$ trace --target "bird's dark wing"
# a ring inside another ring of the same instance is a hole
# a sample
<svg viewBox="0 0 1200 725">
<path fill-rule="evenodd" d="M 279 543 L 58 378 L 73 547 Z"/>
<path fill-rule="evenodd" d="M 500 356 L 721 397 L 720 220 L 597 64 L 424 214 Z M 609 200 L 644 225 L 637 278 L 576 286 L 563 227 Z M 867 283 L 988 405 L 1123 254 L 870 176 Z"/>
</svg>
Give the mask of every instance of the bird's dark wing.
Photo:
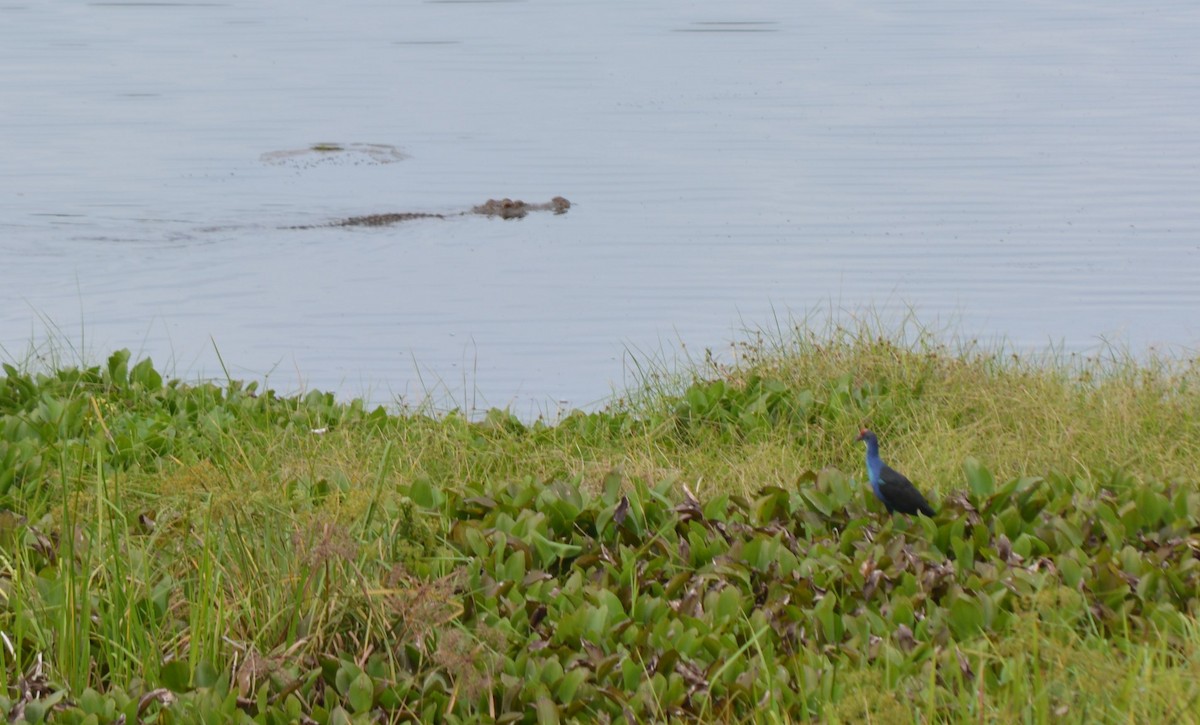
<svg viewBox="0 0 1200 725">
<path fill-rule="evenodd" d="M 884 465 L 881 470 L 880 479 L 882 486 L 913 487 L 913 484 L 904 475 L 893 469 L 889 465 Z"/>
<path fill-rule="evenodd" d="M 880 492 L 886 500 L 888 507 L 909 515 L 914 515 L 919 512 L 930 517 L 934 516 L 935 511 L 920 492 L 904 475 L 885 465 L 881 470 L 880 479 Z"/>
</svg>

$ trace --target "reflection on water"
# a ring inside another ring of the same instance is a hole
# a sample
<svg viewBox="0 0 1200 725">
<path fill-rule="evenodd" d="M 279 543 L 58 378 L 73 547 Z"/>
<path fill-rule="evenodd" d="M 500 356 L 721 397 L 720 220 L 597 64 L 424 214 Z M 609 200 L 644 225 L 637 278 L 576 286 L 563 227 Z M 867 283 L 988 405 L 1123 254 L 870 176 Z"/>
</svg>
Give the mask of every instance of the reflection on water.
<svg viewBox="0 0 1200 725">
<path fill-rule="evenodd" d="M 749 4 L 537 2 L 316 3 L 305 0 L 282 7 L 211 3 L 53 3 L 0 7 L 0 249 L 0 344 L 16 357 L 50 325 L 96 354 L 131 346 L 188 375 L 221 375 L 213 342 L 234 375 L 389 399 L 437 388 L 467 405 L 588 405 L 621 384 L 625 351 L 719 345 L 782 310 L 915 310 L 930 323 L 952 319 L 965 331 L 1022 345 L 1088 348 L 1104 335 L 1143 345 L 1195 346 L 1199 338 L 1200 206 L 1200 85 L 1200 8 L 1186 2 L 963 5 L 955 3 Z M 571 213 L 508 220 L 452 215 L 490 198 L 549 199 L 571 198 Z M 329 226 L 330 219 L 409 213 L 451 215 L 378 228 Z"/>
</svg>

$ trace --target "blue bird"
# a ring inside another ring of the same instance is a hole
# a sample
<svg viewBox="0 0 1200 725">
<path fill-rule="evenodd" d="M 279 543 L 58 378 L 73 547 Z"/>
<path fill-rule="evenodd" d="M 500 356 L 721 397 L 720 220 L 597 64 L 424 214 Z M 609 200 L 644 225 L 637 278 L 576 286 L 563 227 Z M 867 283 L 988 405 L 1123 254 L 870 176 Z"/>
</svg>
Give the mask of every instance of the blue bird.
<svg viewBox="0 0 1200 725">
<path fill-rule="evenodd" d="M 878 447 L 878 440 L 876 434 L 865 428 L 860 430 L 857 441 L 864 441 L 866 445 L 866 462 L 868 474 L 875 495 L 884 505 L 890 515 L 896 511 L 909 515 L 923 514 L 929 517 L 935 516 L 935 511 L 923 496 L 907 478 L 884 463 L 880 457 Z"/>
</svg>

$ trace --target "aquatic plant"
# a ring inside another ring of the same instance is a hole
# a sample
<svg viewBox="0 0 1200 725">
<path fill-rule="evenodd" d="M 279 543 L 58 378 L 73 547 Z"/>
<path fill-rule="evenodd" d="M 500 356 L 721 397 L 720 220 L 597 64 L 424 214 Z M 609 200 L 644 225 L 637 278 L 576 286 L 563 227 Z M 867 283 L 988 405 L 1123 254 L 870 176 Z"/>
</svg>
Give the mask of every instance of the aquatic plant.
<svg viewBox="0 0 1200 725">
<path fill-rule="evenodd" d="M 459 414 L 391 413 L 317 393 L 287 398 L 237 382 L 186 384 L 118 351 L 102 366 L 31 372 L 6 366 L 0 402 L 0 711 L 29 722 L 317 722 L 616 719 L 900 721 L 978 719 L 1183 721 L 1197 713 L 1199 686 L 1200 493 L 1193 482 L 1159 475 L 1179 451 L 1157 430 L 1194 401 L 1192 389 L 1149 376 L 1118 378 L 1168 394 L 1139 404 L 1141 459 L 1095 455 L 1009 476 L 966 454 L 950 476 L 926 464 L 942 505 L 935 518 L 890 518 L 861 477 L 852 432 L 867 417 L 904 440 L 923 428 L 925 403 L 947 407 L 959 381 L 987 382 L 971 361 L 855 342 L 833 355 L 858 354 L 864 375 L 808 379 L 818 364 L 776 361 L 697 380 L 649 405 L 570 415 L 553 425 L 494 410 L 478 420 Z M 1062 409 L 1098 404 L 1096 390 L 1127 402 L 1137 395 L 1110 382 L 1084 389 L 1072 380 Z M 810 447 L 838 451 L 824 469 L 793 465 Z M 1031 368 L 1030 389 L 1054 389 Z M 992 368 L 1002 390 L 1012 370 Z"/>
</svg>

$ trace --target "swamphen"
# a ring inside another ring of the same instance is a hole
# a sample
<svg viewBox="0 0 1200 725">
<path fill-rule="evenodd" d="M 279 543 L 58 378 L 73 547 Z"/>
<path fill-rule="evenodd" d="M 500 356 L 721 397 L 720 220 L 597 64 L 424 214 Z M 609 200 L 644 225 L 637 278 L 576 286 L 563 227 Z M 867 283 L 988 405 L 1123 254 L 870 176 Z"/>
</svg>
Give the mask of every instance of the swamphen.
<svg viewBox="0 0 1200 725">
<path fill-rule="evenodd" d="M 860 432 L 857 440 L 866 442 L 866 461 L 869 478 L 876 496 L 885 506 L 889 514 L 898 511 L 904 514 L 913 515 L 920 513 L 930 517 L 934 516 L 935 512 L 925 498 L 907 478 L 884 463 L 879 455 L 877 435 L 864 427 Z"/>
</svg>

